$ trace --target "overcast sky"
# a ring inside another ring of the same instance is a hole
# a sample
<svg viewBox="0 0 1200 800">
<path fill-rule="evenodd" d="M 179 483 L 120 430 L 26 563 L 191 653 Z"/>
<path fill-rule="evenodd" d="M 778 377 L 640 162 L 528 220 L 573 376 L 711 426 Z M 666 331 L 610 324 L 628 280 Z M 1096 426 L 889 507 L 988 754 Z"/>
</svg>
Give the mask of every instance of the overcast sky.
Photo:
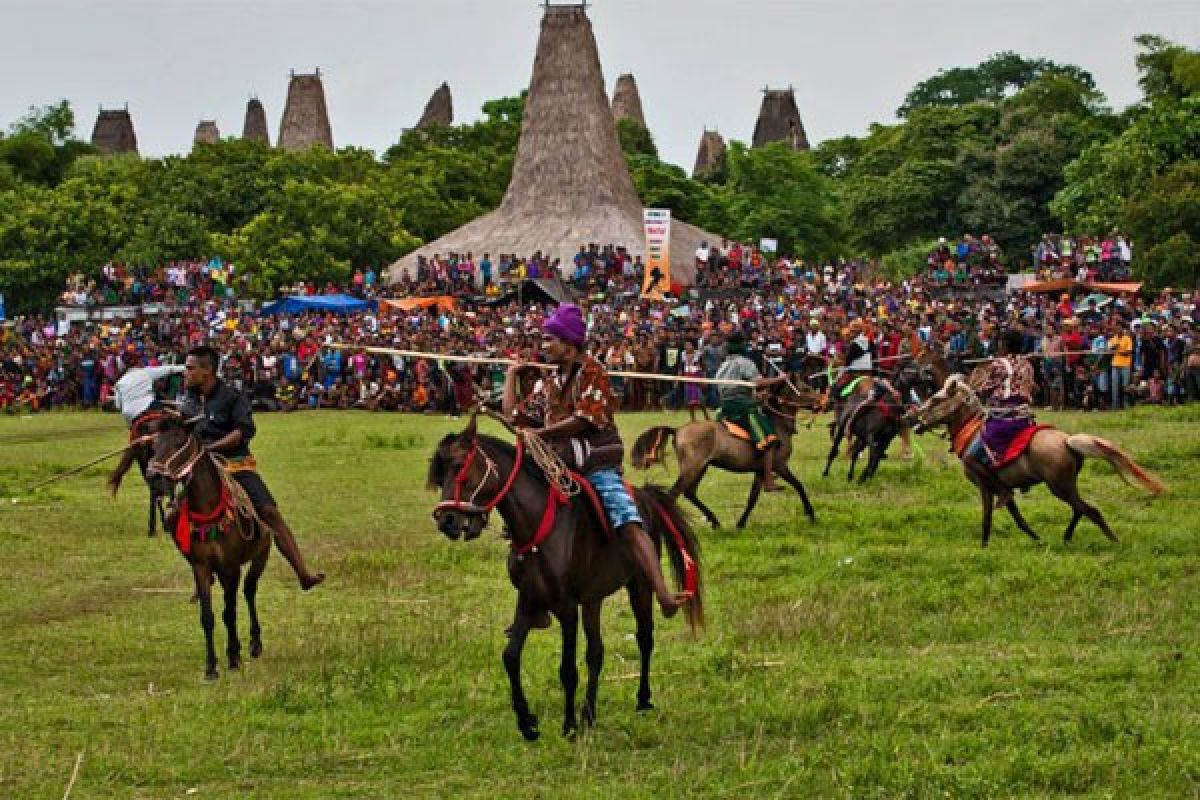
<svg viewBox="0 0 1200 800">
<path fill-rule="evenodd" d="M 528 0 L 0 0 L 0 121 L 5 127 L 30 107 L 68 98 L 75 108 L 80 136 L 89 137 L 98 106 L 117 107 L 129 102 L 142 155 L 188 152 L 197 120 L 214 117 L 223 135 L 240 134 L 246 100 L 255 93 L 265 104 L 273 142 L 277 136 L 289 71 L 322 68 L 336 146 L 357 145 L 381 152 L 417 120 L 432 90 L 445 79 L 453 91 L 456 122 L 475 119 L 484 100 L 516 93 L 529 83 L 541 4 Z M 703 126 L 716 127 L 727 138 L 750 140 L 763 86 L 794 88 L 810 141 L 863 133 L 872 122 L 888 122 L 910 87 L 942 68 L 975 64 L 1001 49 L 1078 65 L 1090 71 L 1116 109 L 1138 100 L 1132 36 L 1147 31 L 1195 47 L 1200 39 L 1200 6 L 1193 0 L 1045 0 L 1036 3 L 957 0 L 799 2 L 795 0 L 594 0 L 590 10 L 609 93 L 619 73 L 635 73 L 648 121 L 663 158 L 690 170 Z"/>
</svg>

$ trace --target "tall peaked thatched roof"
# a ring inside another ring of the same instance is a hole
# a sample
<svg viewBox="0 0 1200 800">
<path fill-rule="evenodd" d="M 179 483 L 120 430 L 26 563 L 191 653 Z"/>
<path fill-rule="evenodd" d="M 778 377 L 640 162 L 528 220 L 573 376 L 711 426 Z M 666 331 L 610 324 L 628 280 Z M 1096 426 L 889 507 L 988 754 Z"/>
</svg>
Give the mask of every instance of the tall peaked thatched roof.
<svg viewBox="0 0 1200 800">
<path fill-rule="evenodd" d="M 612 102 L 612 110 L 615 120 L 628 119 L 632 120 L 645 129 L 646 124 L 640 95 L 636 81 L 632 74 L 627 73 L 619 76 L 614 91 Z"/>
<path fill-rule="evenodd" d="M 568 265 L 582 243 L 623 245 L 634 255 L 644 255 L 643 206 L 636 193 L 619 144 L 592 27 L 583 5 L 545 6 L 512 177 L 500 207 L 404 257 L 391 268 L 393 281 L 415 268 L 417 257 L 449 252 L 512 253 L 525 257 L 539 251 Z M 672 273 L 688 283 L 694 275 L 693 253 L 702 239 L 718 239 L 678 220 L 672 224 Z"/>
<path fill-rule="evenodd" d="M 261 142 L 270 145 L 268 126 L 264 106 L 257 97 L 252 97 L 247 104 L 243 128 L 242 139 Z"/>
<path fill-rule="evenodd" d="M 281 122 L 278 145 L 282 150 L 295 151 L 307 150 L 315 145 L 322 145 L 333 150 L 333 140 L 321 75 L 319 68 L 312 75 L 291 73 L 286 103 Z"/>
<path fill-rule="evenodd" d="M 787 142 L 794 150 L 809 150 L 810 148 L 795 98 L 794 89 L 790 87 L 782 90 L 764 89 L 764 95 L 752 142 L 753 147 L 761 147 L 774 142 Z"/>
<path fill-rule="evenodd" d="M 705 130 L 700 141 L 692 175 L 696 178 L 712 169 L 726 150 L 726 143 L 720 132 Z"/>
<path fill-rule="evenodd" d="M 442 126 L 447 127 L 453 125 L 453 107 L 451 91 L 447 83 L 443 82 L 434 92 L 431 96 L 425 107 L 422 115 L 416 126 L 416 130 L 424 130 L 434 126 Z"/>
<path fill-rule="evenodd" d="M 130 113 L 127 108 L 112 110 L 100 109 L 94 127 L 90 143 L 103 155 L 130 153 L 138 154 L 137 141 Z"/>
<path fill-rule="evenodd" d="M 201 120 L 197 126 L 194 135 L 193 146 L 200 144 L 217 144 L 220 140 L 220 133 L 215 120 Z"/>
</svg>

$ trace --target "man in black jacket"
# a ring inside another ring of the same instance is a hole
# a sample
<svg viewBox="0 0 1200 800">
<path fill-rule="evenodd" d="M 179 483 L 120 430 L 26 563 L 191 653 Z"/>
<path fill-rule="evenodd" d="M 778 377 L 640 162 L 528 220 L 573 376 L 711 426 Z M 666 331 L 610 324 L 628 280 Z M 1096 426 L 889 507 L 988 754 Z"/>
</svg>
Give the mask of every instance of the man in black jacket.
<svg viewBox="0 0 1200 800">
<path fill-rule="evenodd" d="M 255 461 L 248 446 L 256 431 L 248 398 L 216 377 L 219 358 L 217 351 L 207 345 L 189 350 L 185 364 L 185 386 L 187 390 L 182 412 L 186 418 L 202 417 L 195 428 L 195 433 L 207 450 L 221 455 L 228 461 L 232 476 L 245 490 L 261 519 L 272 529 L 276 546 L 295 571 L 302 589 L 309 590 L 322 582 L 325 577 L 323 573 L 312 574 L 308 569 L 291 530 L 281 514 L 272 495 L 257 471 Z"/>
</svg>

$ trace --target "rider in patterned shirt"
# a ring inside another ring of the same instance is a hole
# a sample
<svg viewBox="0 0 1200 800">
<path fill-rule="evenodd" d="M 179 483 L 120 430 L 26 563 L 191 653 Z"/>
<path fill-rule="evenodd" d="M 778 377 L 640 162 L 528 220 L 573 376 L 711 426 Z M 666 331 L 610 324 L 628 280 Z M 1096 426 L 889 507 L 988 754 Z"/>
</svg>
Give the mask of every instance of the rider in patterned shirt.
<svg viewBox="0 0 1200 800">
<path fill-rule="evenodd" d="M 671 594 L 664 579 L 658 552 L 643 526 L 643 521 L 620 473 L 624 447 L 613 417 L 619 405 L 603 366 L 586 353 L 586 328 L 579 307 L 562 303 L 543 325 L 543 348 L 548 360 L 558 366 L 557 371 L 538 382 L 531 396 L 518 403 L 517 382 L 524 363 L 513 364 L 506 376 L 502 410 L 548 443 L 568 464 L 582 472 L 599 497 L 613 529 L 617 531 L 642 575 L 653 587 L 664 615 L 670 618 L 690 598 L 687 593 Z"/>
</svg>

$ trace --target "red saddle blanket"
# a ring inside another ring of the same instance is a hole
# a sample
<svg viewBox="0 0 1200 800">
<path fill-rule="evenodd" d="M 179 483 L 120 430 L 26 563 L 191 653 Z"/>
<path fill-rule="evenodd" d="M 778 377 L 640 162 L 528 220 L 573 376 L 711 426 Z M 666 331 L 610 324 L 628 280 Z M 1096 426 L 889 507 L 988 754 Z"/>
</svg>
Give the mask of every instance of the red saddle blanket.
<svg viewBox="0 0 1200 800">
<path fill-rule="evenodd" d="M 1002 453 L 993 454 L 997 461 L 992 468 L 998 469 L 1005 466 L 1019 458 L 1028 448 L 1034 436 L 1043 429 L 1051 429 L 1055 426 L 1043 424 L 1034 424 L 1021 429 L 1007 444 Z"/>
</svg>

